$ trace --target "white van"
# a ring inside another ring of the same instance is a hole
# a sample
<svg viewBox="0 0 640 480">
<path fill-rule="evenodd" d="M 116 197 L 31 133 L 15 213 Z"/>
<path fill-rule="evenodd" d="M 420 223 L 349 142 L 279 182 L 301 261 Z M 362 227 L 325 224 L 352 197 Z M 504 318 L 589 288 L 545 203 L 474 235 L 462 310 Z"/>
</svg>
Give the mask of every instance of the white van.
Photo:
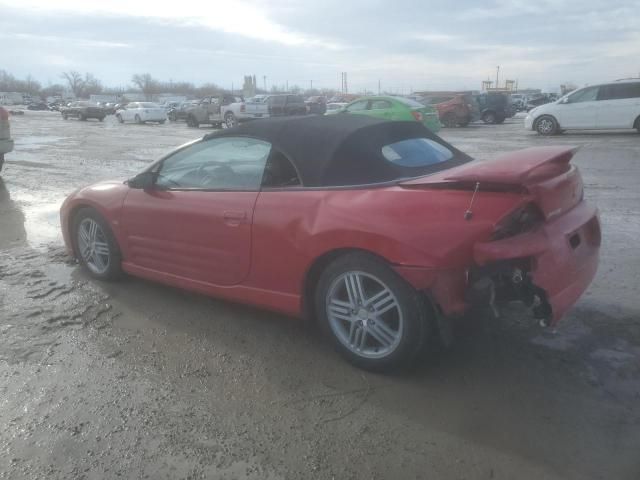
<svg viewBox="0 0 640 480">
<path fill-rule="evenodd" d="M 552 135 L 567 130 L 600 129 L 629 129 L 636 128 L 640 133 L 640 79 L 633 79 L 586 87 L 573 91 L 553 103 L 545 104 L 531 110 L 525 118 L 525 128 L 534 130 L 543 135 Z"/>
</svg>

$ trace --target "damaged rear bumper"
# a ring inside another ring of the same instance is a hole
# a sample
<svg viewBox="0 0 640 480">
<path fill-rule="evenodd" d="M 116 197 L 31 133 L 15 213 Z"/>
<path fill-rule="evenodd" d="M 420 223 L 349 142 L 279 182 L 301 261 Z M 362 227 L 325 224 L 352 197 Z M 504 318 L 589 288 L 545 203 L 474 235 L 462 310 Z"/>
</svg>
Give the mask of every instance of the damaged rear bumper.
<svg viewBox="0 0 640 480">
<path fill-rule="evenodd" d="M 475 280 L 475 286 L 490 283 L 492 296 L 496 293 L 494 289 L 494 281 L 504 286 L 506 280 L 508 291 L 521 295 L 521 298 L 507 298 L 513 300 L 520 299 L 533 306 L 535 315 L 555 325 L 558 321 L 577 300 L 587 288 L 596 274 L 599 258 L 599 250 L 601 242 L 601 233 L 597 210 L 584 202 L 580 203 L 568 212 L 554 219 L 548 221 L 534 231 L 499 240 L 475 244 L 474 249 L 474 259 L 479 267 Z M 490 268 L 499 265 L 497 269 Z"/>
</svg>

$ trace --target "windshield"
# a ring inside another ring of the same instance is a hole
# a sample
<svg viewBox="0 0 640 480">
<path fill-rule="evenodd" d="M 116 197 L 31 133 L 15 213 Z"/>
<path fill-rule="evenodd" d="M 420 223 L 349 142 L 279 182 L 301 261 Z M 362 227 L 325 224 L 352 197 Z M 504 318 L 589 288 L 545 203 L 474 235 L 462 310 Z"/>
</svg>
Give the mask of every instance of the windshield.
<svg viewBox="0 0 640 480">
<path fill-rule="evenodd" d="M 158 104 L 149 102 L 143 102 L 139 103 L 139 106 L 143 108 L 160 108 L 160 106 Z"/>
<path fill-rule="evenodd" d="M 394 99 L 412 108 L 422 108 L 425 106 L 424 105 L 418 102 L 408 98 L 400 97 L 395 97 Z"/>
</svg>

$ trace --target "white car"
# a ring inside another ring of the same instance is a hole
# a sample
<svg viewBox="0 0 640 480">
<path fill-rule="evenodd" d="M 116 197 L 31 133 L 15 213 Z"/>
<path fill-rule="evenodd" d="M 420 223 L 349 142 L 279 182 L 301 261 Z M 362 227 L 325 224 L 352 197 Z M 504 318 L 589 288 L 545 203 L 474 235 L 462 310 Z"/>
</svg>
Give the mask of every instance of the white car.
<svg viewBox="0 0 640 480">
<path fill-rule="evenodd" d="M 332 102 L 327 104 L 326 109 L 325 115 L 333 114 L 338 113 L 346 106 L 348 105 L 348 103 L 340 102 Z"/>
<path fill-rule="evenodd" d="M 131 102 L 123 108 L 116 111 L 116 117 L 120 123 L 129 122 L 134 122 L 140 124 L 147 122 L 157 122 L 162 124 L 166 122 L 167 116 L 165 109 L 161 106 L 155 103 L 149 102 Z"/>
<path fill-rule="evenodd" d="M 534 130 L 543 135 L 552 135 L 567 130 L 610 129 L 637 129 L 640 133 L 640 78 L 631 80 L 622 80 L 610 83 L 585 87 L 574 91 L 554 102 L 542 105 L 531 110 L 525 118 L 525 128 Z"/>
</svg>

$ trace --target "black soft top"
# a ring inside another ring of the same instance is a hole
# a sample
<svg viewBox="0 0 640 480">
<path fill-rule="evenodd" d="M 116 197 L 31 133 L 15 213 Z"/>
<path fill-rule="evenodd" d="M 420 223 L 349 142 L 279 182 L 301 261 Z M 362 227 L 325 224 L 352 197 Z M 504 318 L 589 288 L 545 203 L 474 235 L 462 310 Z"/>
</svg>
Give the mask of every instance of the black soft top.
<svg viewBox="0 0 640 480">
<path fill-rule="evenodd" d="M 248 136 L 266 141 L 289 158 L 298 171 L 302 185 L 309 187 L 319 187 L 373 184 L 425 175 L 452 167 L 471 160 L 467 155 L 459 151 L 434 134 L 420 123 L 411 121 L 387 121 L 361 115 L 345 114 L 336 114 L 325 116 L 285 117 L 260 119 L 206 135 L 204 140 L 229 136 Z M 403 167 L 388 161 L 382 154 L 382 147 L 408 138 L 429 138 L 453 151 L 453 159 L 424 167 Z"/>
</svg>

